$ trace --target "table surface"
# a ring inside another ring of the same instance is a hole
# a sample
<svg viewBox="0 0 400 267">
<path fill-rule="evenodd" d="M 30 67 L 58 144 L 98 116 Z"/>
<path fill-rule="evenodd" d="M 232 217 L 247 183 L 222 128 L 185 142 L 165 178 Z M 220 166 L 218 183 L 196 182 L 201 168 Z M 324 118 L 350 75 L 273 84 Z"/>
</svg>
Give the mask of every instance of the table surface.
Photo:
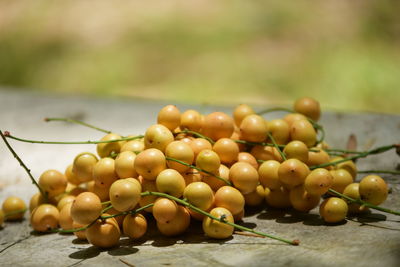
<svg viewBox="0 0 400 267">
<path fill-rule="evenodd" d="M 6 222 L 0 233 L 0 261 L 2 266 L 55 266 L 102 265 L 123 266 L 125 261 L 135 266 L 244 266 L 263 266 L 267 265 L 306 266 L 398 266 L 400 259 L 400 217 L 375 211 L 366 216 L 350 219 L 338 225 L 327 225 L 320 218 L 316 208 L 309 213 L 301 213 L 290 210 L 278 210 L 262 207 L 258 209 L 250 209 L 246 214 L 243 225 L 272 234 L 301 241 L 300 246 L 291 246 L 269 239 L 235 235 L 229 240 L 211 240 L 203 235 L 200 224 L 195 222 L 186 234 L 172 238 L 163 237 L 155 230 L 149 230 L 144 239 L 133 241 L 123 237 L 119 247 L 108 250 L 98 249 L 85 242 L 77 241 L 73 235 L 52 234 L 36 235 L 31 232 L 28 216 L 21 222 Z M 0 129 L 9 131 L 16 136 L 42 140 L 96 140 L 102 137 L 102 133 L 77 125 L 58 122 L 47 123 L 42 120 L 46 117 L 73 117 L 125 135 L 143 133 L 147 127 L 156 122 L 157 112 L 167 103 L 128 99 L 97 99 L 68 96 L 53 96 L 6 90 L 0 90 Z M 357 136 L 359 151 L 387 144 L 399 143 L 400 116 L 395 115 L 355 113 L 350 114 L 325 112 L 320 121 L 327 133 L 326 140 L 333 147 L 344 148 L 350 133 Z M 94 145 L 46 145 L 23 143 L 11 141 L 13 147 L 32 171 L 33 177 L 39 177 L 42 172 L 50 168 L 62 171 L 71 163 L 75 155 L 83 151 L 95 151 Z M 19 196 L 27 202 L 36 191 L 26 174 L 1 141 L 0 143 L 0 201 L 11 195 Z M 395 169 L 400 158 L 392 151 L 379 156 L 372 156 L 358 161 L 359 170 L 374 169 Z M 400 176 L 384 175 L 392 191 L 383 206 L 400 211 Z M 192 106 L 177 103 L 180 110 L 195 108 L 204 113 L 218 110 L 231 113 L 232 107 Z M 283 114 L 269 114 L 266 118 L 276 118 Z"/>
</svg>

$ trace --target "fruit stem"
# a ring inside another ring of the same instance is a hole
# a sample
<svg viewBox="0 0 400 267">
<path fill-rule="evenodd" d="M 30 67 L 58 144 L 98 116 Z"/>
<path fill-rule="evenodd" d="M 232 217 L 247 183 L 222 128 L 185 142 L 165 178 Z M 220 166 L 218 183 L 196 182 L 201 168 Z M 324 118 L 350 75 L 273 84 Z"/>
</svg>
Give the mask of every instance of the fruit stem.
<svg viewBox="0 0 400 267">
<path fill-rule="evenodd" d="M 141 211 L 153 206 L 154 204 L 155 203 L 152 203 L 148 204 L 135 210 L 133 210 L 122 212 L 120 213 L 107 216 L 100 216 L 100 218 L 104 220 L 104 219 L 113 218 L 119 216 L 130 214 L 133 214 L 141 212 Z"/>
<path fill-rule="evenodd" d="M 324 150 L 329 153 L 330 152 L 334 152 L 346 154 L 360 154 L 364 152 L 362 151 L 347 150 L 343 149 L 327 148 L 325 149 Z"/>
<path fill-rule="evenodd" d="M 294 113 L 296 112 L 292 110 L 287 108 L 279 107 L 273 107 L 275 108 L 271 108 L 265 109 L 259 112 L 257 112 L 258 115 L 262 115 L 268 113 L 279 111 L 287 112 L 288 113 Z"/>
<path fill-rule="evenodd" d="M 253 233 L 261 236 L 268 237 L 272 239 L 276 240 L 289 244 L 293 245 L 297 245 L 299 244 L 298 240 L 294 240 L 292 241 L 278 237 L 251 229 L 237 224 L 226 221 L 223 217 L 219 218 L 214 216 L 209 213 L 204 211 L 201 209 L 194 206 L 188 202 L 165 193 L 157 192 L 147 191 L 142 193 L 141 192 L 141 196 L 145 196 L 150 195 L 158 196 L 168 198 L 177 202 L 197 212 L 214 220 L 216 220 L 231 226 L 240 230 Z"/>
<path fill-rule="evenodd" d="M 0 134 L 3 140 L 10 151 L 17 160 L 22 167 L 23 167 L 30 178 L 33 184 L 36 186 L 46 202 L 47 202 L 48 198 L 48 197 L 45 191 L 41 188 L 32 175 L 30 169 L 26 166 L 22 160 L 14 150 L 9 143 L 6 138 L 6 136 L 9 136 L 9 132 L 6 131 L 3 135 L 3 133 L 0 129 Z"/>
<path fill-rule="evenodd" d="M 176 134 L 183 133 L 188 133 L 200 138 L 206 139 L 208 141 L 212 144 L 216 143 L 212 139 L 197 132 L 186 129 L 185 129 L 181 131 Z"/>
<path fill-rule="evenodd" d="M 362 205 L 370 208 L 373 209 L 400 216 L 400 212 L 385 208 L 374 205 L 370 203 L 364 201 L 360 199 L 354 199 L 350 197 L 340 193 L 332 189 L 329 189 L 328 192 L 341 197 L 345 199 L 350 202 Z"/>
<path fill-rule="evenodd" d="M 56 121 L 61 121 L 78 124 L 82 125 L 86 127 L 94 129 L 108 134 L 111 133 L 112 133 L 112 131 L 106 130 L 95 126 L 84 122 L 82 121 L 77 120 L 68 118 L 47 118 L 43 119 L 47 122 Z"/>
<path fill-rule="evenodd" d="M 232 183 L 229 181 L 211 172 L 209 172 L 198 167 L 194 165 L 189 164 L 180 160 L 166 156 L 165 158 L 168 160 L 174 161 L 181 164 L 192 168 L 197 170 L 201 172 L 203 172 L 220 180 L 226 183 L 227 185 L 232 186 Z"/>
<path fill-rule="evenodd" d="M 242 140 L 233 140 L 234 142 L 247 145 L 254 146 L 258 145 L 263 146 L 268 146 L 275 147 L 275 145 L 273 143 L 261 142 L 253 142 Z M 320 150 L 318 149 L 312 149 L 312 148 L 307 151 L 316 152 L 320 152 Z M 276 147 L 277 146 L 281 149 L 283 149 L 287 146 L 285 145 L 281 145 L 277 144 Z"/>
<path fill-rule="evenodd" d="M 106 212 L 112 208 L 114 207 L 111 205 L 110 205 L 108 206 L 102 210 L 101 214 L 102 212 L 102 214 Z"/>
<path fill-rule="evenodd" d="M 69 233 L 71 233 L 85 230 L 94 224 L 97 220 L 101 219 L 102 220 L 128 214 L 134 214 L 139 212 L 155 204 L 153 203 L 151 203 L 135 210 L 132 210 L 108 216 L 101 216 L 101 215 L 89 224 L 83 227 L 79 228 L 70 229 L 66 230 L 62 229 L 55 229 L 48 231 L 50 232 Z M 113 206 L 108 207 L 109 208 Z"/>
<path fill-rule="evenodd" d="M 391 144 L 393 145 L 382 146 L 368 151 L 363 152 L 353 156 L 346 157 L 342 159 L 336 161 L 324 163 L 323 164 L 315 165 L 310 167 L 311 170 L 318 168 L 324 168 L 324 167 L 336 165 L 340 163 L 356 159 L 366 157 L 370 155 L 382 153 L 397 147 L 399 145 L 395 144 Z"/>
<path fill-rule="evenodd" d="M 5 137 L 10 138 L 18 141 L 30 143 L 49 144 L 91 144 L 108 143 L 112 143 L 122 141 L 126 141 L 131 140 L 140 139 L 144 137 L 143 135 L 139 135 L 131 137 L 125 137 L 118 139 L 103 141 L 89 141 L 91 140 L 85 141 L 69 141 L 65 142 L 57 141 L 49 141 L 33 140 L 23 139 L 18 137 L 12 136 L 12 135 L 8 133 Z"/>
<path fill-rule="evenodd" d="M 321 133 L 321 137 L 318 139 L 316 144 L 322 143 L 325 137 L 325 132 L 323 126 L 319 124 L 314 120 L 313 120 L 310 118 L 306 117 L 311 124 L 312 124 L 315 129 Z M 277 107 L 275 108 L 271 108 L 263 110 L 257 113 L 259 115 L 261 115 L 272 112 L 281 111 L 289 113 L 296 113 L 296 111 L 287 108 Z"/>
<path fill-rule="evenodd" d="M 5 219 L 6 218 L 13 215 L 21 213 L 25 213 L 27 210 L 27 208 L 23 209 L 22 209 L 9 212 L 4 214 Z"/>
<path fill-rule="evenodd" d="M 363 170 L 359 171 L 356 172 L 360 173 L 378 173 L 389 174 L 400 175 L 400 171 L 384 170 Z"/>
<path fill-rule="evenodd" d="M 284 152 L 281 149 L 276 142 L 274 138 L 270 132 L 268 132 L 268 135 L 272 142 L 274 146 L 280 154 L 283 160 L 286 161 L 287 159 Z"/>
</svg>

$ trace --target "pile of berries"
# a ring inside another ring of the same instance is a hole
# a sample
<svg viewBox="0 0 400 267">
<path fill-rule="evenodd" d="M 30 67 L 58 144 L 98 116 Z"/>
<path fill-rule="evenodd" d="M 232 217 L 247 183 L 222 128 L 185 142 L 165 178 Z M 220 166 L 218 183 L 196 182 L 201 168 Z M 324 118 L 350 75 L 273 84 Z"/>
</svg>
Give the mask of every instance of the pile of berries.
<svg viewBox="0 0 400 267">
<path fill-rule="evenodd" d="M 263 206 L 286 209 L 291 208 L 306 213 L 318 206 L 322 219 L 328 223 L 337 223 L 344 220 L 349 213 L 359 213 L 368 210 L 367 206 L 348 199 L 360 200 L 379 206 L 388 196 L 388 187 L 384 180 L 376 175 L 369 175 L 356 182 L 357 169 L 355 163 L 344 156 L 330 155 L 328 145 L 318 137 L 321 127 L 317 122 L 320 117 L 320 105 L 315 99 L 305 97 L 294 102 L 294 110 L 282 118 L 268 121 L 248 105 L 243 104 L 236 107 L 232 116 L 222 112 L 215 112 L 204 115 L 195 110 L 180 111 L 175 105 L 167 105 L 159 111 L 156 124 L 150 126 L 143 136 L 122 136 L 115 133 L 107 133 L 97 145 L 97 155 L 90 152 L 84 152 L 77 155 L 63 173 L 57 170 L 50 169 L 43 172 L 38 181 L 40 191 L 32 197 L 29 206 L 31 224 L 33 229 L 40 232 L 57 231 L 72 232 L 80 239 L 86 239 L 95 246 L 106 248 L 117 245 L 122 235 L 135 239 L 145 236 L 149 219 L 155 219 L 158 230 L 164 236 L 174 236 L 184 233 L 192 220 L 200 220 L 205 234 L 212 238 L 224 239 L 233 235 L 236 222 L 242 220 L 246 206 Z M 26 206 L 19 198 L 11 197 L 5 200 L 0 211 L 0 221 L 21 219 Z"/>
</svg>

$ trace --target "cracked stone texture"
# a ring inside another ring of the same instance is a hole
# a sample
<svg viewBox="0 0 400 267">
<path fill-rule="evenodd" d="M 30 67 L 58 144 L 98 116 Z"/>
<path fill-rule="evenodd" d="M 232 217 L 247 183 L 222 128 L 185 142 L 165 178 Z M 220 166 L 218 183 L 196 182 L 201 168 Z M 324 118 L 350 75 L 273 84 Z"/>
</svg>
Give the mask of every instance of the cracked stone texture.
<svg viewBox="0 0 400 267">
<path fill-rule="evenodd" d="M 301 239 L 301 245 L 296 247 L 268 239 L 235 235 L 231 239 L 222 241 L 209 239 L 202 234 L 201 224 L 195 221 L 187 234 L 174 238 L 163 237 L 153 227 L 142 240 L 132 241 L 123 236 L 119 247 L 108 250 L 100 250 L 84 242 L 77 241 L 74 236 L 58 234 L 35 235 L 31 233 L 28 216 L 21 222 L 6 222 L 0 233 L 0 262 L 2 266 L 86 266 L 97 265 L 126 266 L 123 261 L 135 266 L 281 266 L 400 266 L 400 217 L 376 211 L 366 216 L 350 219 L 340 225 L 327 225 L 320 220 L 316 209 L 306 214 L 293 211 L 274 210 L 262 207 L 248 210 L 243 225 L 290 239 Z M 21 137 L 45 140 L 95 140 L 102 137 L 102 133 L 77 125 L 58 122 L 44 123 L 43 117 L 73 117 L 126 135 L 143 133 L 148 126 L 155 122 L 158 110 L 166 103 L 137 100 L 65 97 L 16 92 L 11 90 L 0 90 L 0 128 Z M 325 127 L 327 134 L 326 139 L 333 147 L 344 148 L 350 133 L 357 136 L 359 151 L 377 146 L 399 142 L 400 116 L 368 113 L 336 113 L 328 112 L 323 114 L 320 122 Z M 45 169 L 53 168 L 63 171 L 77 153 L 84 151 L 95 151 L 94 145 L 46 145 L 10 142 L 37 178 Z M 11 195 L 16 195 L 28 202 L 36 190 L 23 170 L 5 147 L 4 143 L 0 141 L 0 201 Z M 381 155 L 359 160 L 358 164 L 359 170 L 374 169 L 395 169 L 400 160 L 393 150 Z M 384 175 L 393 190 L 383 206 L 400 211 L 400 194 L 399 175 Z M 181 110 L 195 108 L 204 113 L 217 110 L 231 113 L 231 107 L 195 106 L 177 104 Z M 273 113 L 265 118 L 277 118 L 283 114 Z"/>
</svg>

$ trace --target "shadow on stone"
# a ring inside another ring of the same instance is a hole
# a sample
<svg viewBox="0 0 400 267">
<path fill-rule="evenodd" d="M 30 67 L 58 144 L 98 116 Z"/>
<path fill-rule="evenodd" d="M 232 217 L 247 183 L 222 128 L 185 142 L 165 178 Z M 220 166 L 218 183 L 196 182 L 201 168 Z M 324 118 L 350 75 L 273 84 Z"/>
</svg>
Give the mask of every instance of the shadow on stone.
<svg viewBox="0 0 400 267">
<path fill-rule="evenodd" d="M 99 255 L 103 250 L 100 249 L 94 246 L 93 246 L 71 253 L 69 256 L 70 258 L 75 259 L 86 259 L 93 258 Z"/>
<path fill-rule="evenodd" d="M 139 250 L 140 249 L 128 246 L 121 246 L 110 250 L 108 250 L 108 254 L 112 256 L 122 256 L 134 254 L 138 252 Z"/>
<path fill-rule="evenodd" d="M 386 221 L 387 217 L 386 215 L 377 213 L 369 213 L 371 214 L 362 215 L 355 217 L 358 222 L 363 223 L 377 222 L 382 221 Z"/>
<path fill-rule="evenodd" d="M 250 217 L 254 215 L 258 214 L 263 211 L 265 207 L 264 207 L 261 205 L 257 206 L 245 206 L 245 212 L 244 217 Z"/>
<path fill-rule="evenodd" d="M 245 222 L 241 221 L 237 223 L 238 225 L 252 229 L 256 228 L 257 226 L 257 224 L 255 223 L 249 222 Z"/>
<path fill-rule="evenodd" d="M 276 220 L 276 219 L 285 217 L 285 216 L 287 212 L 284 210 L 273 209 L 269 209 L 257 215 L 256 219 L 267 220 Z"/>
<path fill-rule="evenodd" d="M 152 246 L 157 247 L 164 247 L 171 246 L 177 243 L 177 239 L 178 241 L 179 239 L 171 237 L 160 236 L 158 239 L 158 237 L 154 238 L 153 242 L 151 244 Z"/>
<path fill-rule="evenodd" d="M 88 241 L 87 240 L 83 240 L 78 238 L 74 238 L 76 239 L 72 240 L 72 244 L 79 244 L 77 245 L 82 244 L 88 244 Z"/>
</svg>

